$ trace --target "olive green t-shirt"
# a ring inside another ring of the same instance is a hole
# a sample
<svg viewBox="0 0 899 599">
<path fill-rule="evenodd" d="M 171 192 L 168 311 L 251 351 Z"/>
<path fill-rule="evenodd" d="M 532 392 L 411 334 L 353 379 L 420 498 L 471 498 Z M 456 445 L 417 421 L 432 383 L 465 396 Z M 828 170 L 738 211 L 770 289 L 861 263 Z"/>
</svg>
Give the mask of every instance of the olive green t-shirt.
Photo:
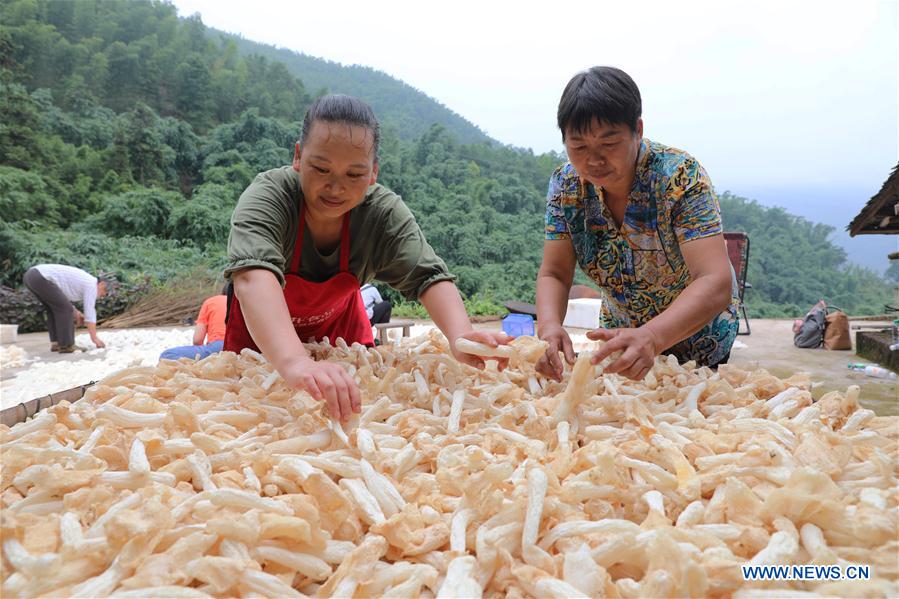
<svg viewBox="0 0 899 599">
<path fill-rule="evenodd" d="M 375 279 L 388 284 L 410 300 L 417 299 L 432 283 L 455 278 L 427 242 L 413 215 L 400 197 L 382 185 L 373 185 L 368 189 L 364 200 L 350 212 L 350 246 L 349 269 L 363 285 Z M 283 286 L 285 273 L 290 269 L 299 223 L 299 205 L 303 198 L 298 175 L 290 165 L 260 173 L 242 194 L 232 215 L 228 249 L 229 262 L 224 272 L 227 279 L 236 271 L 247 268 L 264 268 L 274 273 Z M 300 276 L 313 282 L 322 282 L 339 273 L 339 247 L 327 255 L 321 254 L 315 246 L 307 225 L 304 231 Z"/>
</svg>

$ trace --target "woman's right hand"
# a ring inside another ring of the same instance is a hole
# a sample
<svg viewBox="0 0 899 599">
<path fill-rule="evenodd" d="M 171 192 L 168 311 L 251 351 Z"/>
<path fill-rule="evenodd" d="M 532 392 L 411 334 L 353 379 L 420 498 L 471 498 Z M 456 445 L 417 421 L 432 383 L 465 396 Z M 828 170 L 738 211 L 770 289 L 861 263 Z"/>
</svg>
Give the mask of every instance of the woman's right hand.
<svg viewBox="0 0 899 599">
<path fill-rule="evenodd" d="M 569 365 L 573 365 L 575 361 L 575 355 L 570 337 L 561 324 L 544 326 L 538 325 L 538 335 L 541 340 L 548 342 L 549 346 L 546 352 L 538 361 L 536 365 L 537 371 L 560 382 L 565 369 L 558 353 L 561 351 Z"/>
<path fill-rule="evenodd" d="M 346 370 L 337 364 L 328 362 L 318 362 L 307 356 L 303 356 L 277 369 L 290 387 L 306 391 L 315 399 L 325 403 L 329 414 L 334 420 L 348 421 L 352 413 L 359 413 L 361 409 L 361 395 L 356 383 Z"/>
</svg>

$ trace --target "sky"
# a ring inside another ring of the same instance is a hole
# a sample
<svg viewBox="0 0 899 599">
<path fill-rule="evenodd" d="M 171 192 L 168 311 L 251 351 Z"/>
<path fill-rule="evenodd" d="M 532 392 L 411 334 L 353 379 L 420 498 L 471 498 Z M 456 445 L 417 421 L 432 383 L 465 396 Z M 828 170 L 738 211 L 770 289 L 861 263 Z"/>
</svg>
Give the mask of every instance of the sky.
<svg viewBox="0 0 899 599">
<path fill-rule="evenodd" d="M 739 2 L 684 0 L 677 2 L 619 2 L 570 0 L 564 3 L 454 0 L 446 3 L 343 0 L 338 2 L 173 0 L 181 17 L 199 13 L 205 25 L 332 61 L 373 67 L 408 83 L 449 107 L 501 142 L 540 151 L 563 149 L 554 118 L 560 93 L 572 75 L 593 65 L 613 65 L 628 71 L 641 89 L 646 137 L 688 151 L 705 166 L 717 188 L 755 197 L 767 205 L 782 205 L 805 217 L 822 211 L 843 228 L 880 187 L 899 158 L 899 0 Z M 816 196 L 829 198 L 816 205 Z"/>
</svg>

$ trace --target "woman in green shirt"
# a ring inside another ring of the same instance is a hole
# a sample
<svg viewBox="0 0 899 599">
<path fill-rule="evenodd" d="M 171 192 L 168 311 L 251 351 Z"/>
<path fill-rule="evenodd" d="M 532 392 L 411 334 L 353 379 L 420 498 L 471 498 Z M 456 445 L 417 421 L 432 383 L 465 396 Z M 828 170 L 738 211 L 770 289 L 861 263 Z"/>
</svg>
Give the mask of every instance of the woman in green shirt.
<svg viewBox="0 0 899 599">
<path fill-rule="evenodd" d="M 234 212 L 228 246 L 229 264 L 224 272 L 233 282 L 233 300 L 230 306 L 224 350 L 239 351 L 245 346 L 262 352 L 290 386 L 308 391 L 314 398 L 326 402 L 331 416 L 344 420 L 361 409 L 359 391 L 353 379 L 337 364 L 313 361 L 301 341 L 343 338 L 349 343 L 372 344 L 371 330 L 359 292 L 360 285 L 378 279 L 392 286 L 409 299 L 419 299 L 448 340 L 457 360 L 481 368 L 482 359 L 456 351 L 455 342 L 460 336 L 492 346 L 509 341 L 505 335 L 473 330 L 452 276 L 425 239 L 411 212 L 397 195 L 377 183 L 379 125 L 370 107 L 359 99 L 343 95 L 327 95 L 316 100 L 306 114 L 292 165 L 260 173 L 242 195 Z"/>
</svg>

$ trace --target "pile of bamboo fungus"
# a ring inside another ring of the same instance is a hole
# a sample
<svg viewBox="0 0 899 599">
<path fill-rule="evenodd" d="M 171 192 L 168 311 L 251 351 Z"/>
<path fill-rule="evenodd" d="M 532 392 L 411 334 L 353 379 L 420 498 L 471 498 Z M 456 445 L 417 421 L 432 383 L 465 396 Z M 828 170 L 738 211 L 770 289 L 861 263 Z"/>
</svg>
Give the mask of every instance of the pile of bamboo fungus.
<svg viewBox="0 0 899 599">
<path fill-rule="evenodd" d="M 13 428 L 0 427 L 3 458 L 0 485 L 3 597 L 246 597 L 676 597 L 894 597 L 899 594 L 897 468 L 899 417 L 879 417 L 858 405 L 858 387 L 812 400 L 808 377 L 777 378 L 767 373 L 723 366 L 716 372 L 660 357 L 643 382 L 632 382 L 592 366 L 585 353 L 559 383 L 541 378 L 533 367 L 545 346 L 534 338 L 519 338 L 501 352 L 510 367 L 479 370 L 455 362 L 437 333 L 379 348 L 309 345 L 316 359 L 339 363 L 357 380 L 364 399 L 361 416 L 344 426 L 330 421 L 308 394 L 289 388 L 263 357 L 250 350 L 120 371 L 94 386 L 75 404 L 62 403 Z M 750 581 L 742 567 L 773 565 L 839 568 L 816 580 Z M 851 580 L 834 573 L 867 566 L 868 579 Z"/>
</svg>

